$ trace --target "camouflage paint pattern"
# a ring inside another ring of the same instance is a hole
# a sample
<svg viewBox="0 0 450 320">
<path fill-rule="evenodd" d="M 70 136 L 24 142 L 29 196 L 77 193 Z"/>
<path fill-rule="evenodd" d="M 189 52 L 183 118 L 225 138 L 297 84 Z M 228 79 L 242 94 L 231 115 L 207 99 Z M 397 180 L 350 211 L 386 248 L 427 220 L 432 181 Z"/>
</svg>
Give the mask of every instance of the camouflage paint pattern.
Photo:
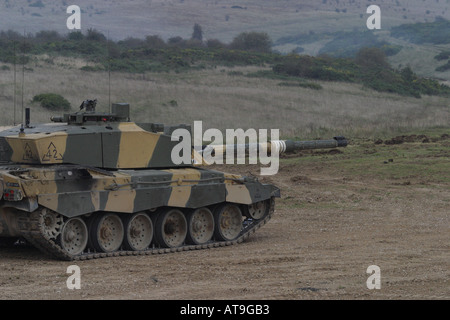
<svg viewBox="0 0 450 320">
<path fill-rule="evenodd" d="M 99 170 L 83 168 L 79 166 L 62 165 L 41 168 L 22 166 L 4 168 L 0 167 L 0 186 L 5 190 L 13 190 L 15 194 L 20 194 L 21 198 L 14 201 L 1 201 L 3 206 L 8 206 L 31 212 L 39 206 L 48 208 L 67 217 L 74 217 L 99 211 L 133 213 L 165 206 L 184 208 L 197 208 L 227 201 L 240 204 L 249 204 L 268 199 L 279 194 L 279 189 L 270 185 L 264 185 L 254 180 L 246 180 L 240 176 L 199 168 L 188 168 L 157 170 L 120 170 L 107 175 Z"/>
<path fill-rule="evenodd" d="M 171 136 L 161 133 L 149 132 L 132 122 L 113 123 L 107 122 L 94 125 L 74 125 L 62 124 L 42 125 L 27 129 L 22 134 L 17 127 L 0 133 L 0 161 L 7 161 L 15 163 L 39 165 L 40 164 L 48 165 L 69 163 L 111 169 L 121 169 L 177 167 L 171 160 L 171 151 L 178 141 L 171 141 Z"/>
</svg>

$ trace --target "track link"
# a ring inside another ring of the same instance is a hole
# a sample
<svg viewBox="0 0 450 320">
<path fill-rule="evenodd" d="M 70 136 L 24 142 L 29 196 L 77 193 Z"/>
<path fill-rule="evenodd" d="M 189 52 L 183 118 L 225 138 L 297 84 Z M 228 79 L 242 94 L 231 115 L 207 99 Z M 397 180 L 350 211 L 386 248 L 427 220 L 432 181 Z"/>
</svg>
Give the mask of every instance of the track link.
<svg viewBox="0 0 450 320">
<path fill-rule="evenodd" d="M 30 214 L 21 214 L 18 220 L 19 229 L 23 237 L 32 245 L 44 253 L 59 260 L 72 261 L 77 261 L 113 257 L 126 256 L 147 255 L 171 253 L 185 251 L 207 249 L 235 245 L 241 243 L 246 240 L 261 227 L 267 223 L 271 218 L 274 212 L 274 199 L 272 198 L 270 202 L 270 206 L 269 211 L 266 216 L 259 220 L 254 220 L 248 219 L 244 220 L 241 232 L 237 238 L 231 241 L 212 241 L 208 243 L 199 245 L 184 245 L 174 248 L 164 248 L 154 247 L 143 250 L 130 251 L 126 250 L 119 250 L 111 253 L 95 252 L 86 251 L 79 255 L 74 256 L 69 254 L 54 240 L 49 238 L 42 232 L 43 227 L 39 217 L 39 213 L 35 212 Z"/>
</svg>

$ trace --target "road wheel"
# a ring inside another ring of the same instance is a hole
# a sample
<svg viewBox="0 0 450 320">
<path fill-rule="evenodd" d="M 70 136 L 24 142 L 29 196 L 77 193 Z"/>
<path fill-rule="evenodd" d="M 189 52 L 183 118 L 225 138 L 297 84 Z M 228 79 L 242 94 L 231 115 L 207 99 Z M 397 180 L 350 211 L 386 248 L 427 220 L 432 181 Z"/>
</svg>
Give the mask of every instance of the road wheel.
<svg viewBox="0 0 450 320">
<path fill-rule="evenodd" d="M 106 213 L 104 214 L 98 214 L 94 216 L 90 226 L 90 235 L 91 243 L 94 249 L 98 251 L 107 253 L 117 251 L 120 247 L 123 241 L 124 235 L 124 227 L 122 221 L 118 215 L 113 213 Z"/>
<path fill-rule="evenodd" d="M 205 207 L 190 211 L 187 216 L 188 231 L 187 235 L 186 242 L 190 244 L 196 244 L 194 245 L 204 244 L 211 240 L 214 233 L 214 218 L 212 212 L 207 208 Z"/>
<path fill-rule="evenodd" d="M 141 212 L 126 217 L 124 220 L 125 235 L 124 240 L 124 247 L 129 250 L 137 251 L 146 249 L 150 246 L 153 236 L 153 224 L 150 218 L 146 213 Z"/>
<path fill-rule="evenodd" d="M 169 248 L 173 248 L 181 246 L 184 242 L 186 237 L 187 231 L 187 222 L 183 212 L 177 209 L 167 209 L 160 212 L 156 218 L 155 229 L 155 239 L 161 247 Z"/>
<path fill-rule="evenodd" d="M 236 239 L 239 235 L 242 229 L 242 223 L 243 219 L 241 210 L 237 205 L 225 203 L 217 207 L 214 212 L 215 228 L 214 235 L 217 240 L 222 241 L 231 241 Z"/>
</svg>

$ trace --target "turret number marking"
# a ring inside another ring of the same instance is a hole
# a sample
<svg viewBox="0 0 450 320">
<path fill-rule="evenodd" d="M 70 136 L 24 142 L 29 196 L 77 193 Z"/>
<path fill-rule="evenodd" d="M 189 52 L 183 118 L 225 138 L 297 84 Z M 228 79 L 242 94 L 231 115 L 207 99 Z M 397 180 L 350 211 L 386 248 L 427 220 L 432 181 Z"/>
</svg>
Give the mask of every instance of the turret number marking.
<svg viewBox="0 0 450 320">
<path fill-rule="evenodd" d="M 63 156 L 58 152 L 56 147 L 53 142 L 51 142 L 48 148 L 48 149 L 47 153 L 43 156 L 42 160 L 43 162 L 47 162 L 53 160 L 63 160 Z"/>
</svg>

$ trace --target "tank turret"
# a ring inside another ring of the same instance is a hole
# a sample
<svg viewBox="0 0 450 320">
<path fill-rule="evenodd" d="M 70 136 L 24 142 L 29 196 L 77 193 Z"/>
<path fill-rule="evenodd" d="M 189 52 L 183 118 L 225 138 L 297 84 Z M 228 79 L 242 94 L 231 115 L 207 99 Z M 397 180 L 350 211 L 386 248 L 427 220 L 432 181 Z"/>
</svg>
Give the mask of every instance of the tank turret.
<svg viewBox="0 0 450 320">
<path fill-rule="evenodd" d="M 51 117 L 53 123 L 19 128 L 13 128 L 0 133 L 0 161 L 34 165 L 69 164 L 75 164 L 110 169 L 162 168 L 179 167 L 171 161 L 171 151 L 178 141 L 171 141 L 170 131 L 173 127 L 166 128 L 157 124 L 144 124 L 140 125 L 130 121 L 129 114 L 129 104 L 112 104 L 112 113 L 99 113 L 95 111 L 96 100 L 87 100 L 82 103 L 79 112 L 66 114 L 62 117 Z M 189 131 L 190 126 L 181 126 Z"/>
</svg>

